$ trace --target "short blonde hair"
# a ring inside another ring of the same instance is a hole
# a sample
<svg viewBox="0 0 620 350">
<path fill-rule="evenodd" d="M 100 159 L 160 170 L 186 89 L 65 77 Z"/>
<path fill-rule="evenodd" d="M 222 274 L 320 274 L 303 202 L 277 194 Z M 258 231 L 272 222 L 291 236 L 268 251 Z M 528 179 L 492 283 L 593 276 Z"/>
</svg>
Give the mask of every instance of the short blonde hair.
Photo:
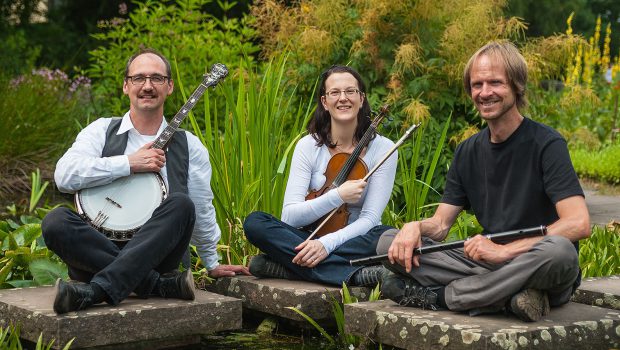
<svg viewBox="0 0 620 350">
<path fill-rule="evenodd" d="M 471 97 L 471 87 L 470 83 L 471 75 L 471 70 L 474 63 L 479 57 L 485 55 L 497 59 L 503 66 L 512 89 L 516 96 L 516 104 L 519 109 L 526 107 L 528 103 L 525 95 L 527 80 L 527 65 L 524 58 L 513 43 L 506 41 L 494 41 L 488 43 L 473 54 L 466 65 L 463 76 L 463 82 L 466 93 Z"/>
</svg>

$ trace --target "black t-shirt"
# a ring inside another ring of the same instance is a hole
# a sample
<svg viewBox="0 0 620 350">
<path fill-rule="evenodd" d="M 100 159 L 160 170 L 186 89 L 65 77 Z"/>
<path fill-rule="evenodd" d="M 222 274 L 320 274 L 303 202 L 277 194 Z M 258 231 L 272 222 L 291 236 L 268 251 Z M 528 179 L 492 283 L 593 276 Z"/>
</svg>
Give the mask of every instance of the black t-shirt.
<svg viewBox="0 0 620 350">
<path fill-rule="evenodd" d="M 571 162 L 566 143 L 562 136 L 550 127 L 525 118 L 519 127 L 508 139 L 501 143 L 491 143 L 488 127 L 466 140 L 457 147 L 448 175 L 442 202 L 472 210 L 487 234 L 551 224 L 558 219 L 555 205 L 558 201 L 576 195 L 584 195 Z"/>
</svg>

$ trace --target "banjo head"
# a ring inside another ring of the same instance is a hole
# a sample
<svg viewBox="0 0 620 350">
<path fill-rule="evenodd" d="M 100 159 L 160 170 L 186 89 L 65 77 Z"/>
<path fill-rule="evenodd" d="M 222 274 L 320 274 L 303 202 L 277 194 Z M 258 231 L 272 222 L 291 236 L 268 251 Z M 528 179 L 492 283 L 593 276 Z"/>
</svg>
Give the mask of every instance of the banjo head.
<svg viewBox="0 0 620 350">
<path fill-rule="evenodd" d="M 126 177 L 118 179 L 109 184 L 81 190 L 76 196 L 76 206 L 79 214 L 83 215 L 93 226 L 113 240 L 129 240 L 136 231 L 150 219 L 154 211 L 167 196 L 167 192 L 163 180 L 159 174 L 153 173 L 137 173 Z M 105 220 L 99 221 L 101 215 L 106 215 Z"/>
</svg>

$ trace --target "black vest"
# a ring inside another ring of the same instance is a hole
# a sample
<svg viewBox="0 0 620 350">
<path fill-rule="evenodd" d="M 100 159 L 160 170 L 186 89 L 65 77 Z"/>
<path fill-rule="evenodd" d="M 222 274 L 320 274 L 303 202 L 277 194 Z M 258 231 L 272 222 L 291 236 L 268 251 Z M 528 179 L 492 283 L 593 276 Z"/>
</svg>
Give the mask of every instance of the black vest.
<svg viewBox="0 0 620 350">
<path fill-rule="evenodd" d="M 169 193 L 180 192 L 188 195 L 188 185 L 189 153 L 187 136 L 184 130 L 177 130 L 165 149 L 167 176 Z M 102 157 L 109 157 L 124 154 L 127 145 L 128 137 L 128 132 L 118 135 L 116 135 L 121 124 L 122 118 L 113 118 L 108 127 L 106 134 L 105 144 L 102 153 Z"/>
</svg>

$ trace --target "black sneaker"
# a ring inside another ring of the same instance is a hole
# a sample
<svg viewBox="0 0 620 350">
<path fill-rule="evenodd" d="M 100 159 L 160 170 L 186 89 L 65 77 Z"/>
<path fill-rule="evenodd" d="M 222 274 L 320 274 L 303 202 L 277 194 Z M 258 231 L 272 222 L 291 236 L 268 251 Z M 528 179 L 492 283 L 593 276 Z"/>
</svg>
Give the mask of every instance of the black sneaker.
<svg viewBox="0 0 620 350">
<path fill-rule="evenodd" d="M 352 285 L 356 286 L 369 287 L 375 287 L 382 280 L 382 276 L 386 273 L 387 269 L 381 265 L 372 266 L 364 267 L 355 272 L 350 281 Z"/>
<path fill-rule="evenodd" d="M 548 315 L 550 311 L 550 307 L 548 298 L 546 292 L 535 289 L 526 289 L 516 294 L 511 298 L 510 305 L 511 310 L 520 320 L 527 322 L 534 322 L 539 320 L 544 316 Z"/>
<path fill-rule="evenodd" d="M 161 275 L 159 281 L 159 286 L 158 295 L 165 298 L 171 298 L 187 300 L 195 300 L 195 286 L 192 274 L 190 270 L 186 270 L 180 273 L 178 272 L 170 274 Z"/>
<path fill-rule="evenodd" d="M 426 287 L 422 286 L 413 279 L 391 273 L 384 277 L 383 280 L 381 290 L 383 296 L 392 300 L 402 306 L 418 307 L 424 309 L 439 310 L 443 309 L 437 303 L 438 296 L 437 292 L 441 287 Z"/>
<path fill-rule="evenodd" d="M 54 311 L 59 314 L 86 309 L 94 304 L 94 292 L 90 284 L 80 283 L 68 283 L 59 278 L 58 278 L 55 285 L 55 290 L 56 294 L 53 306 Z"/>
<path fill-rule="evenodd" d="M 249 266 L 249 270 L 252 275 L 257 277 L 266 278 L 291 279 L 295 279 L 292 273 L 287 270 L 284 266 L 270 259 L 264 254 L 260 254 L 253 257 L 250 262 Z"/>
</svg>

